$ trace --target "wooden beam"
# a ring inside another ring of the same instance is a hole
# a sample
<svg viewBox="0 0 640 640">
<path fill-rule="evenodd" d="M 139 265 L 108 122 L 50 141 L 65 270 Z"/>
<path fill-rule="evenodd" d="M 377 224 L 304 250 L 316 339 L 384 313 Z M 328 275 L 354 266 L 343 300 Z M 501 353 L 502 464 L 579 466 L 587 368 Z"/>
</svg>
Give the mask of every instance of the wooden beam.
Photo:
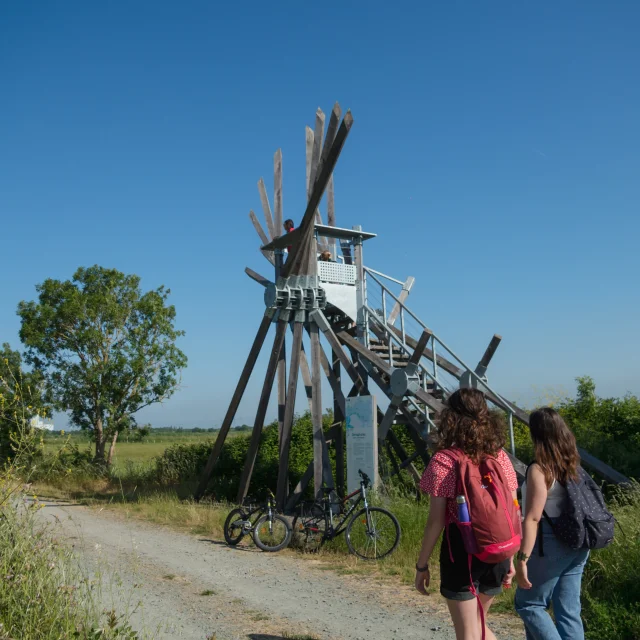
<svg viewBox="0 0 640 640">
<path fill-rule="evenodd" d="M 311 461 L 302 477 L 289 497 L 285 506 L 284 513 L 290 514 L 300 500 L 309 483 L 313 477 L 314 473 L 314 462 Z"/>
<path fill-rule="evenodd" d="M 311 170 L 314 139 L 314 130 L 307 126 L 305 129 L 305 138 L 306 160 L 306 186 L 307 202 L 310 196 L 312 185 L 310 178 L 311 178 Z"/>
<path fill-rule="evenodd" d="M 263 229 L 254 212 L 250 210 L 249 216 L 251 220 L 253 225 L 257 232 L 264 247 L 269 242 L 267 237 Z M 266 250 L 261 247 L 260 250 L 264 257 L 268 260 L 275 265 L 275 259 L 272 251 Z"/>
<path fill-rule="evenodd" d="M 318 170 L 318 176 L 313 187 L 312 193 L 300 225 L 302 229 L 303 240 L 298 246 L 294 247 L 284 267 L 282 276 L 286 276 L 300 273 L 301 265 L 305 263 L 310 246 L 310 241 L 313 236 L 314 228 L 315 212 L 323 195 L 327 185 L 349 133 L 353 123 L 353 117 L 348 111 L 342 122 L 326 160 Z"/>
<path fill-rule="evenodd" d="M 282 348 L 278 359 L 277 372 L 277 384 L 278 406 L 278 439 L 279 445 L 281 448 L 284 423 L 286 398 L 287 393 L 286 368 L 286 338 L 282 344 Z"/>
<path fill-rule="evenodd" d="M 327 188 L 327 222 L 328 226 L 335 226 L 335 209 L 334 186 L 334 179 L 332 173 Z M 333 236 L 329 241 L 334 261 L 336 258 L 336 240 Z"/>
<path fill-rule="evenodd" d="M 289 383 L 286 392 L 286 398 L 283 416 L 282 436 L 280 442 L 279 468 L 278 472 L 276 496 L 276 504 L 281 510 L 284 506 L 288 489 L 289 456 L 291 440 L 291 436 L 297 390 L 298 374 L 302 344 L 302 333 L 303 327 L 302 323 L 295 322 L 292 329 L 293 333 L 293 339 L 291 349 L 291 359 L 289 371 Z"/>
<path fill-rule="evenodd" d="M 317 176 L 317 172 L 320 160 L 322 149 L 323 136 L 325 120 L 325 116 L 321 109 L 318 109 L 316 113 L 315 125 L 313 137 L 313 145 L 312 149 L 310 173 L 308 188 L 307 193 L 309 199 L 311 196 L 311 192 Z M 316 207 L 316 224 L 323 224 L 320 214 Z"/>
<path fill-rule="evenodd" d="M 458 379 L 463 375 L 464 371 L 460 368 L 440 355 L 437 355 L 437 365 Z M 417 345 L 417 341 L 413 338 L 406 334 L 405 335 L 405 341 L 407 345 L 413 348 Z M 433 352 L 430 348 L 423 351 L 423 356 L 433 362 Z M 390 325 L 389 329 L 394 332 L 400 339 L 402 336 L 401 330 Z"/>
<path fill-rule="evenodd" d="M 311 372 L 305 350 L 303 344 L 301 345 L 300 362 L 300 370 L 302 377 L 309 406 L 309 410 L 312 411 L 312 379 Z"/>
<path fill-rule="evenodd" d="M 400 312 L 402 305 L 408 296 L 412 287 L 413 287 L 415 281 L 415 277 L 409 276 L 405 282 L 396 302 L 386 322 L 390 325 L 394 324 Z"/>
<path fill-rule="evenodd" d="M 311 339 L 312 390 L 312 412 L 313 434 L 314 470 L 314 488 L 316 499 L 322 498 L 323 470 L 323 444 L 324 444 L 320 369 L 320 352 L 319 329 L 317 325 L 312 322 L 309 327 Z"/>
<path fill-rule="evenodd" d="M 274 155 L 274 207 L 275 221 L 274 219 L 275 233 L 276 237 L 284 233 L 283 226 L 283 211 L 282 188 L 282 152 L 279 148 Z"/>
<path fill-rule="evenodd" d="M 262 320 L 241 374 L 212 450 L 207 462 L 194 496 L 196 502 L 204 495 L 211 475 L 220 455 L 223 446 L 240 403 L 271 324 L 271 319 L 265 316 Z"/>
<path fill-rule="evenodd" d="M 407 468 L 417 485 L 421 481 L 421 476 L 413 463 L 413 459 L 421 454 L 417 451 L 410 457 L 401 442 L 393 430 L 390 430 L 386 439 L 393 448 L 401 461 L 401 468 Z"/>
<path fill-rule="evenodd" d="M 426 449 L 427 443 L 422 437 L 420 425 L 414 416 L 410 412 L 405 403 L 401 403 L 399 409 L 407 421 L 407 432 L 413 441 L 415 448 L 421 452 L 421 456 L 425 464 L 428 464 L 430 457 Z M 374 369 L 370 368 L 369 375 L 385 395 L 390 398 L 392 393 L 387 382 L 379 372 Z M 382 419 L 383 415 L 378 408 L 378 423 Z"/>
<path fill-rule="evenodd" d="M 479 376 L 483 376 L 502 339 L 501 335 L 495 334 L 492 338 L 486 350 L 478 364 L 476 368 L 476 372 Z"/>
<path fill-rule="evenodd" d="M 322 311 L 318 310 L 310 314 L 311 318 L 318 326 L 323 333 L 333 351 L 338 357 L 346 372 L 360 391 L 365 390 L 365 384 L 352 362 L 344 351 L 341 344 Z"/>
<path fill-rule="evenodd" d="M 320 164 L 324 164 L 335 139 L 338 129 L 341 113 L 340 103 L 336 102 L 332 110 L 330 117 L 329 122 L 320 160 Z"/>
<path fill-rule="evenodd" d="M 265 277 L 259 274 L 253 270 L 245 266 L 245 273 L 252 279 L 261 285 L 266 288 L 269 284 L 273 283 Z"/>
<path fill-rule="evenodd" d="M 264 181 L 261 177 L 258 183 L 258 188 L 267 226 L 271 240 L 275 239 L 279 234 L 275 231 L 273 219 Z"/>
<path fill-rule="evenodd" d="M 336 386 L 342 398 L 342 403 L 332 384 L 334 399 L 333 405 L 334 421 L 339 430 L 335 442 L 336 464 L 336 486 L 337 492 L 340 497 L 344 497 L 345 477 L 343 427 L 345 416 L 345 401 L 341 386 L 341 370 L 340 361 L 336 353 L 332 349 L 332 362 L 331 373 L 333 378 L 336 382 Z"/>
<path fill-rule="evenodd" d="M 247 494 L 256 459 L 269 401 L 277 369 L 278 362 L 285 336 L 287 323 L 280 321 L 276 323 L 276 334 L 269 361 L 261 394 L 258 404 L 254 426 L 251 435 L 248 452 L 245 460 L 245 464 L 241 475 L 237 499 L 238 504 L 242 503 Z"/>
</svg>

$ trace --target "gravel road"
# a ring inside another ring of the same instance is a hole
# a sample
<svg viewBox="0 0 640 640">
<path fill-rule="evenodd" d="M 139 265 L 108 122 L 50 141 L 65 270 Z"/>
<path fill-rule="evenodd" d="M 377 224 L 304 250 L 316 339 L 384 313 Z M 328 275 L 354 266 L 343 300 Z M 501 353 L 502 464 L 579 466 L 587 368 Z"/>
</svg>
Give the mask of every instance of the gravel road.
<svg viewBox="0 0 640 640">
<path fill-rule="evenodd" d="M 163 527 L 125 518 L 115 512 L 49 501 L 41 512 L 43 518 L 56 521 L 60 536 L 74 545 L 81 563 L 103 582 L 101 598 L 103 608 L 130 612 L 133 626 L 146 638 L 208 640 L 280 640 L 286 638 L 333 640 L 448 640 L 455 637 L 439 596 L 424 598 L 409 588 L 397 585 L 382 585 L 368 578 L 339 575 L 317 561 L 278 554 L 263 553 L 251 547 L 229 548 L 219 541 L 177 532 Z M 523 638 L 519 625 L 507 617 L 493 626 L 498 638 Z"/>
</svg>

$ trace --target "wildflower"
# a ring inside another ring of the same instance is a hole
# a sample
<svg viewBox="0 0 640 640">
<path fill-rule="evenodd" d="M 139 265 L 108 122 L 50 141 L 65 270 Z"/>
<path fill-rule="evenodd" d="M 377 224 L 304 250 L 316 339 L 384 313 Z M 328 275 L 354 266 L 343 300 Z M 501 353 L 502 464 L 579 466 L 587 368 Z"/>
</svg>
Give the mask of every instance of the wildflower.
<svg viewBox="0 0 640 640">
<path fill-rule="evenodd" d="M 49 570 L 53 570 L 55 567 L 56 566 L 55 563 L 51 562 L 48 566 L 48 567 Z"/>
</svg>

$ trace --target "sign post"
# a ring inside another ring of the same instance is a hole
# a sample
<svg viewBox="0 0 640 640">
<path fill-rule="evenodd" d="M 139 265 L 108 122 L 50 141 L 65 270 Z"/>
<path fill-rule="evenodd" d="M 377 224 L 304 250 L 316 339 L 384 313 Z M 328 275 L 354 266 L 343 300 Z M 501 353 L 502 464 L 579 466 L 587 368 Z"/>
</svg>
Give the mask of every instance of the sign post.
<svg viewBox="0 0 640 640">
<path fill-rule="evenodd" d="M 378 484 L 378 445 L 376 415 L 376 402 L 373 394 L 346 398 L 345 407 L 347 463 L 347 490 L 348 494 L 359 489 L 360 478 L 357 471 L 361 470 L 369 476 L 374 487 Z"/>
</svg>

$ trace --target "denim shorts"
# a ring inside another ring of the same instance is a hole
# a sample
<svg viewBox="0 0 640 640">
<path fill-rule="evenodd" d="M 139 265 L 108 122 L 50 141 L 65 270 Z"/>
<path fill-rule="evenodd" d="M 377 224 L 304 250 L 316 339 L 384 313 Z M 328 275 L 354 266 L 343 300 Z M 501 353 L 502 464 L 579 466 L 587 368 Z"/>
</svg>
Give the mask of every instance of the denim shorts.
<svg viewBox="0 0 640 640">
<path fill-rule="evenodd" d="M 499 563 L 485 563 L 472 556 L 471 573 L 469 569 L 468 555 L 465 549 L 461 535 L 456 524 L 449 524 L 445 529 L 441 546 L 440 555 L 441 595 L 447 599 L 459 601 L 471 600 L 475 597 L 470 590 L 471 584 L 470 577 L 472 578 L 477 591 L 489 597 L 498 595 L 502 590 L 502 584 L 508 573 L 510 565 L 509 559 Z"/>
</svg>

